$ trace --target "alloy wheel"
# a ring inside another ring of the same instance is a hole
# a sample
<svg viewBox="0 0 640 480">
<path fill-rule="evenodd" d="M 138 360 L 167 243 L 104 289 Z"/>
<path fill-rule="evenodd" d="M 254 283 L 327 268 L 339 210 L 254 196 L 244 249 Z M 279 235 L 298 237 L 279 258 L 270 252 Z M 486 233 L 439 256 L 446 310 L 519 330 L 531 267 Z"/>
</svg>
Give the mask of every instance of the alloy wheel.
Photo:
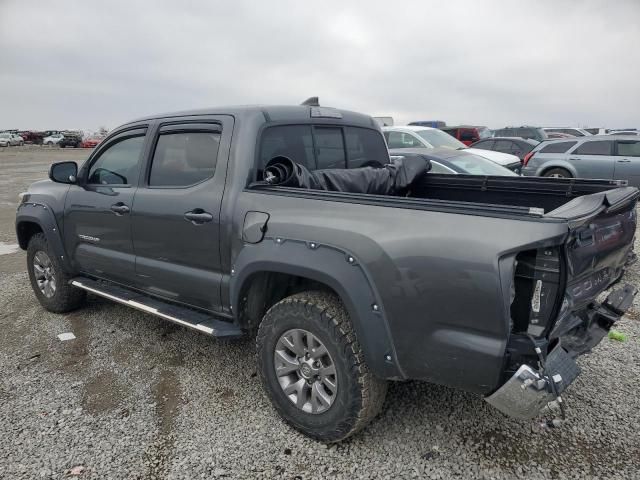
<svg viewBox="0 0 640 480">
<path fill-rule="evenodd" d="M 308 331 L 301 329 L 292 329 L 281 335 L 275 347 L 274 358 L 274 366 L 278 381 L 284 393 L 296 407 L 308 413 L 319 414 L 329 409 L 335 400 L 338 391 L 336 367 L 326 347 L 315 335 Z"/>
<path fill-rule="evenodd" d="M 55 273 L 50 257 L 43 251 L 39 251 L 34 255 L 33 264 L 33 268 L 35 279 L 39 289 L 44 296 L 51 299 L 56 293 L 56 280 Z"/>
</svg>

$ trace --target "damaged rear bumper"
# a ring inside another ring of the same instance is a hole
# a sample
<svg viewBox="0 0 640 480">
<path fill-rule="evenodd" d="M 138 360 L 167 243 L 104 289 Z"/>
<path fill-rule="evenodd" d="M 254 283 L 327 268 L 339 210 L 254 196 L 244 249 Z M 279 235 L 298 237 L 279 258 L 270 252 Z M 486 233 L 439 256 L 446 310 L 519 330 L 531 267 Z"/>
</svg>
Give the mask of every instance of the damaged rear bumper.
<svg viewBox="0 0 640 480">
<path fill-rule="evenodd" d="M 505 414 L 515 418 L 524 419 L 534 418 L 547 406 L 558 399 L 559 395 L 573 382 L 581 371 L 575 360 L 576 357 L 591 350 L 608 332 L 611 327 L 630 307 L 637 292 L 636 288 L 631 285 L 626 285 L 613 291 L 601 305 L 594 305 L 589 309 L 580 325 L 561 335 L 558 342 L 552 351 L 548 353 L 543 370 L 522 364 L 512 377 L 491 395 L 484 398 L 487 402 Z"/>
</svg>

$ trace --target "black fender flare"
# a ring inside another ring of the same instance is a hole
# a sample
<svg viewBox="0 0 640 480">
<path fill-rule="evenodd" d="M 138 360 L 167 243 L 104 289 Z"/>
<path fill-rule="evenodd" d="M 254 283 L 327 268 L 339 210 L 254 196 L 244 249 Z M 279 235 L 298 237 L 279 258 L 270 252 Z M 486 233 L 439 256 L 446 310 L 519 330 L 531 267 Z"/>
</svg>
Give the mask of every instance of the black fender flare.
<svg viewBox="0 0 640 480">
<path fill-rule="evenodd" d="M 233 312 L 239 312 L 243 288 L 252 275 L 263 272 L 281 273 L 298 276 L 319 282 L 333 289 L 339 296 L 347 310 L 368 365 L 374 375 L 387 379 L 404 379 L 405 376 L 397 360 L 394 344 L 381 300 L 366 270 L 355 255 L 338 247 L 303 240 L 265 237 L 264 241 L 257 244 L 245 244 L 236 257 L 233 264 L 230 285 L 230 299 Z"/>
<path fill-rule="evenodd" d="M 38 202 L 26 202 L 19 205 L 16 215 L 16 233 L 20 247 L 26 251 L 29 238 L 25 238 L 24 231 L 20 224 L 31 223 L 38 225 L 44 234 L 50 247 L 60 262 L 64 270 L 68 273 L 72 273 L 73 270 L 71 266 L 69 257 L 66 252 L 61 232 L 52 209 L 47 204 Z"/>
</svg>

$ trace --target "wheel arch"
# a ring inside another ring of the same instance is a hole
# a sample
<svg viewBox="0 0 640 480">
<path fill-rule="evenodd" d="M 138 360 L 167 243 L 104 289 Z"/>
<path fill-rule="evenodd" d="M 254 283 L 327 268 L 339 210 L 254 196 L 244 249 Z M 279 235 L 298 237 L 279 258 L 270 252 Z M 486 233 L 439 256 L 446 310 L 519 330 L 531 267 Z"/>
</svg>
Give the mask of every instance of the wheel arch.
<svg viewBox="0 0 640 480">
<path fill-rule="evenodd" d="M 28 202 L 20 205 L 16 216 L 16 233 L 19 245 L 22 249 L 26 250 L 32 236 L 42 232 L 53 252 L 59 260 L 63 268 L 68 272 L 73 272 L 66 253 L 60 230 L 52 210 L 48 205 L 41 203 L 34 203 Z"/>
<path fill-rule="evenodd" d="M 267 239 L 258 244 L 245 246 L 239 253 L 234 261 L 230 286 L 230 298 L 232 310 L 243 329 L 256 327 L 263 315 L 271 306 L 287 296 L 306 290 L 327 290 L 336 294 L 346 308 L 367 362 L 376 376 L 388 379 L 402 379 L 404 375 L 397 359 L 393 342 L 380 298 L 362 265 L 358 261 L 357 257 L 337 247 L 312 243 L 303 240 Z"/>
<path fill-rule="evenodd" d="M 559 168 L 567 171 L 571 174 L 573 178 L 577 178 L 579 176 L 574 166 L 565 161 L 551 161 L 545 163 L 541 165 L 537 172 L 537 176 L 544 176 L 545 173 L 552 169 Z"/>
</svg>

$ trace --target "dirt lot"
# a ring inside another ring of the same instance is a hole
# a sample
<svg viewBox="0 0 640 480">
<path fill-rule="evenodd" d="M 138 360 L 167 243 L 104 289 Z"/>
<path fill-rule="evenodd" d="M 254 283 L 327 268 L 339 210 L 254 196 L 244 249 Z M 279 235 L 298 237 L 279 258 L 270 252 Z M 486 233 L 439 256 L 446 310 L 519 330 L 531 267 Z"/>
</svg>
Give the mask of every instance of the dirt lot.
<svg viewBox="0 0 640 480">
<path fill-rule="evenodd" d="M 427 384 L 412 382 L 393 384 L 379 420 L 353 439 L 336 446 L 323 446 L 291 430 L 277 417 L 256 380 L 252 341 L 224 344 L 146 315 L 91 296 L 86 308 L 65 316 L 44 312 L 32 294 L 25 271 L 25 253 L 15 250 L 14 219 L 18 193 L 35 180 L 45 178 L 49 163 L 65 159 L 83 160 L 89 151 L 35 147 L 0 149 L 0 368 L 3 373 L 0 378 L 0 479 L 64 478 L 79 472 L 79 478 L 150 479 L 204 478 L 517 478 L 640 478 L 640 327 L 638 303 L 616 328 L 629 336 L 625 343 L 605 339 L 593 353 L 579 361 L 584 372 L 565 395 L 570 422 L 558 430 L 542 430 L 533 422 L 520 422 L 503 417 L 477 396 Z M 639 272 L 637 265 L 626 274 L 626 281 L 638 284 Z M 71 331 L 77 339 L 62 343 L 55 335 Z"/>
</svg>

